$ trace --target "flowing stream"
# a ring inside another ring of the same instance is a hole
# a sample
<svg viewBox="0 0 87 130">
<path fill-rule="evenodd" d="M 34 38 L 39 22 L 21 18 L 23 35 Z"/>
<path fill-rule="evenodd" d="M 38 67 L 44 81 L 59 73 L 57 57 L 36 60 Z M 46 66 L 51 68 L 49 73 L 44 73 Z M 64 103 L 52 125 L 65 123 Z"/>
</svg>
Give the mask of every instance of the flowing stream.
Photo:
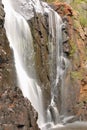
<svg viewBox="0 0 87 130">
<path fill-rule="evenodd" d="M 59 111 L 56 105 L 55 100 L 56 93 L 57 87 L 58 84 L 60 79 L 62 80 L 62 86 L 63 88 L 65 74 L 69 65 L 69 61 L 63 56 L 62 43 L 62 28 L 63 24 L 61 19 L 59 15 L 54 11 L 45 3 L 39 0 L 14 0 L 16 1 L 10 0 L 3 0 L 4 8 L 6 13 L 5 20 L 5 27 L 8 39 L 10 43 L 10 47 L 13 49 L 14 55 L 15 65 L 17 73 L 18 81 L 20 87 L 23 93 L 23 95 L 29 99 L 34 107 L 37 111 L 39 115 L 38 123 L 40 128 L 46 126 L 46 128 L 55 126 L 57 124 L 61 122 L 59 116 Z M 51 60 L 50 63 L 50 69 L 51 89 L 51 102 L 48 107 L 47 112 L 47 117 L 44 116 L 44 110 L 43 97 L 40 85 L 37 78 L 37 75 L 35 67 L 35 55 L 33 45 L 33 40 L 30 28 L 27 22 L 27 20 L 31 19 L 34 15 L 33 8 L 37 12 L 42 14 L 47 13 L 49 18 L 49 29 L 48 42 L 50 53 Z M 55 79 L 54 76 L 53 70 L 54 62 L 54 48 L 53 44 L 55 41 L 56 47 L 56 70 Z M 64 62 L 66 68 L 65 71 L 62 67 L 62 63 Z M 62 106 L 61 110 L 63 107 L 63 100 L 62 102 Z M 62 95 L 63 97 L 63 93 L 62 91 Z"/>
</svg>

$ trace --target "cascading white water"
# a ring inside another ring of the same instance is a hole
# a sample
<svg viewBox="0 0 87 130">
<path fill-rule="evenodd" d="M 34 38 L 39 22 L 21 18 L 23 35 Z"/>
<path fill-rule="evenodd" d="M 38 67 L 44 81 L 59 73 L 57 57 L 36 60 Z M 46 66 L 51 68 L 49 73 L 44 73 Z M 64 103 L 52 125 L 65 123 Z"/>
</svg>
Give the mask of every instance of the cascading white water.
<svg viewBox="0 0 87 130">
<path fill-rule="evenodd" d="M 10 43 L 11 48 L 13 49 L 14 55 L 15 63 L 17 74 L 19 85 L 22 91 L 24 96 L 28 98 L 31 102 L 32 104 L 39 114 L 39 117 L 38 124 L 41 125 L 44 123 L 43 107 L 42 102 L 42 93 L 40 87 L 39 87 L 36 75 L 35 66 L 34 54 L 33 43 L 31 32 L 29 27 L 25 19 L 13 9 L 11 4 L 10 1 L 3 0 L 3 2 L 5 9 L 6 14 L 5 21 L 5 26 L 8 39 Z"/>
<path fill-rule="evenodd" d="M 54 99 L 55 97 L 55 92 L 54 92 L 56 88 L 59 81 L 61 70 L 61 56 L 63 52 L 62 51 L 62 33 L 61 31 L 62 21 L 60 17 L 57 13 L 52 10 L 49 12 L 49 34 L 50 32 L 52 36 L 52 40 L 49 36 L 49 45 L 51 46 L 50 50 L 51 54 L 51 60 L 52 58 L 51 65 L 51 69 L 50 67 L 51 72 L 50 70 L 52 83 L 51 89 L 52 87 L 51 94 L 51 102 L 48 108 L 48 112 L 49 118 L 53 124 L 56 124 L 60 122 L 59 116 L 59 112 L 57 106 L 56 108 L 56 104 L 54 100 L 56 99 Z M 55 80 L 54 77 L 53 68 L 54 64 L 55 50 L 56 52 L 56 60 L 55 58 L 56 62 L 56 67 L 57 65 Z M 56 45 L 56 51 L 54 48 L 54 42 Z M 54 27 L 55 25 L 55 29 Z"/>
<path fill-rule="evenodd" d="M 8 0 L 3 0 L 3 2 L 5 9 L 6 14 L 5 21 L 5 25 L 6 31 L 10 44 L 10 45 L 14 52 L 15 65 L 16 67 L 17 74 L 19 85 L 23 93 L 23 95 L 29 99 L 34 107 L 37 111 L 39 115 L 39 118 L 38 123 L 41 128 L 43 124 L 44 125 L 45 121 L 44 123 L 45 118 L 47 118 L 47 123 L 52 123 L 52 126 L 60 122 L 59 119 L 59 113 L 58 109 L 54 100 L 55 96 L 55 92 L 60 77 L 63 73 L 62 74 L 62 69 L 61 67 L 63 54 L 62 47 L 62 21 L 59 15 L 45 3 L 39 0 L 35 1 L 37 0 L 14 0 L 16 1 Z M 43 110 L 44 112 L 42 94 L 37 78 L 37 76 L 35 68 L 34 50 L 33 45 L 33 41 L 31 33 L 29 26 L 26 21 L 26 19 L 29 19 L 33 17 L 34 15 L 33 9 L 35 9 L 35 11 L 40 13 L 43 15 L 44 13 L 48 13 L 49 29 L 48 44 L 50 52 L 51 61 L 50 62 L 50 69 L 51 87 L 51 102 L 48 107 L 47 112 L 47 117 L 44 117 Z M 53 70 L 54 64 L 55 50 L 56 52 L 56 75 L 54 79 L 54 76 Z M 55 48 L 55 44 L 56 46 L 56 51 Z M 17 12 L 16 10 L 17 8 Z"/>
</svg>

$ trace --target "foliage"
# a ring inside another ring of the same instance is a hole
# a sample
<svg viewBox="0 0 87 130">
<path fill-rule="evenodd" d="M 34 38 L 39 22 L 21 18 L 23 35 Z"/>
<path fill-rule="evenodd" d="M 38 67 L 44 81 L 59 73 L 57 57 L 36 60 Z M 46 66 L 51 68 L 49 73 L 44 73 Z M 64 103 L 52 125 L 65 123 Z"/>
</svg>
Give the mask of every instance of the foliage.
<svg viewBox="0 0 87 130">
<path fill-rule="evenodd" d="M 86 74 L 87 74 L 87 71 L 83 68 L 80 69 L 75 71 L 72 71 L 71 73 L 71 77 L 74 79 L 83 80 L 84 79 Z"/>
<path fill-rule="evenodd" d="M 81 15 L 79 19 L 81 24 L 83 27 L 87 26 L 87 18 L 83 15 Z"/>
<path fill-rule="evenodd" d="M 79 16 L 79 20 L 81 24 L 83 27 L 87 26 L 87 9 L 86 11 L 83 7 L 82 9 L 82 3 L 86 4 L 87 2 L 87 0 L 73 0 L 73 3 L 72 1 L 71 6 L 77 11 L 78 11 Z"/>
<path fill-rule="evenodd" d="M 83 76 L 82 77 L 82 72 L 80 71 L 74 71 L 72 72 L 71 73 L 71 77 L 74 79 L 82 80 Z"/>
<path fill-rule="evenodd" d="M 73 0 L 72 4 L 81 4 L 83 2 L 87 3 L 87 0 Z"/>
<path fill-rule="evenodd" d="M 70 44 L 71 48 L 70 52 L 70 56 L 73 56 L 75 53 L 77 48 L 75 43 L 71 40 L 70 39 Z"/>
</svg>

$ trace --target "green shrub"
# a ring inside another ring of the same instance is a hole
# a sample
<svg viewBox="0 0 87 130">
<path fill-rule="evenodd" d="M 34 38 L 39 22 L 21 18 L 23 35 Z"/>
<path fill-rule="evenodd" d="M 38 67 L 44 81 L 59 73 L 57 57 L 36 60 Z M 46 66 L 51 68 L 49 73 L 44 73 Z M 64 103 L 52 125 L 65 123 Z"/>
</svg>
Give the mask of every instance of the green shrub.
<svg viewBox="0 0 87 130">
<path fill-rule="evenodd" d="M 76 71 L 72 71 L 74 72 L 71 72 L 71 77 L 74 79 L 82 80 L 83 77 L 81 72 L 79 71 L 80 72 Z"/>
<path fill-rule="evenodd" d="M 87 18 L 83 15 L 84 16 L 81 15 L 79 19 L 82 26 L 85 27 L 87 26 Z"/>
<path fill-rule="evenodd" d="M 71 48 L 70 52 L 70 56 L 73 56 L 75 53 L 77 48 L 75 43 L 71 40 L 70 39 L 70 44 Z"/>
</svg>

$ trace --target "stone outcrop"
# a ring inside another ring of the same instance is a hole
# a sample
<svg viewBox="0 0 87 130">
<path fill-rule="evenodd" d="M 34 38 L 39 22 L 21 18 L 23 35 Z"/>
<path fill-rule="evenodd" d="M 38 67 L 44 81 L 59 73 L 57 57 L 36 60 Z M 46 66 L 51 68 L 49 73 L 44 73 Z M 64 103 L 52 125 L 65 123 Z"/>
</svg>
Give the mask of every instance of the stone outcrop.
<svg viewBox="0 0 87 130">
<path fill-rule="evenodd" d="M 50 85 L 51 87 L 50 76 L 49 55 L 48 39 L 48 34 L 49 32 L 47 18 L 47 14 L 44 14 L 44 16 L 41 14 L 35 13 L 33 18 L 32 19 L 28 21 L 31 28 L 32 36 L 33 36 L 33 40 L 35 55 L 36 68 L 37 74 L 38 79 L 41 84 L 41 86 L 40 84 L 43 93 L 43 97 L 45 97 L 44 100 L 45 98 L 44 103 L 46 107 L 47 107 L 50 102 L 50 88 L 51 90 Z M 46 100 L 47 99 L 49 100 Z"/>
<path fill-rule="evenodd" d="M 5 15 L 3 7 L 0 0 L 0 130 L 34 130 L 39 130 L 37 123 L 38 115 L 36 111 L 34 109 L 31 104 L 28 100 L 24 98 L 20 90 L 17 85 L 17 81 L 15 69 L 14 64 L 15 64 L 14 62 L 13 53 L 9 46 L 9 43 L 6 36 L 6 32 L 3 25 L 4 25 L 4 19 Z"/>
<path fill-rule="evenodd" d="M 15 130 L 13 129 L 17 130 L 21 129 L 22 130 L 39 130 L 37 123 L 36 124 L 38 116 L 37 113 L 31 105 L 31 104 L 28 100 L 23 97 L 21 92 L 18 88 L 14 87 L 16 88 L 9 88 L 7 89 L 1 94 L 0 99 L 0 130 Z"/>
<path fill-rule="evenodd" d="M 14 83 L 16 86 L 16 83 L 14 82 L 16 79 L 15 74 L 15 70 L 14 66 L 13 57 L 12 51 L 9 46 L 9 43 L 6 36 L 6 32 L 3 25 L 4 25 L 4 18 L 5 14 L 3 8 L 3 7 L 0 3 L 0 22 L 1 20 L 0 25 L 0 92 L 3 92 L 6 88 L 14 86 Z"/>
</svg>

